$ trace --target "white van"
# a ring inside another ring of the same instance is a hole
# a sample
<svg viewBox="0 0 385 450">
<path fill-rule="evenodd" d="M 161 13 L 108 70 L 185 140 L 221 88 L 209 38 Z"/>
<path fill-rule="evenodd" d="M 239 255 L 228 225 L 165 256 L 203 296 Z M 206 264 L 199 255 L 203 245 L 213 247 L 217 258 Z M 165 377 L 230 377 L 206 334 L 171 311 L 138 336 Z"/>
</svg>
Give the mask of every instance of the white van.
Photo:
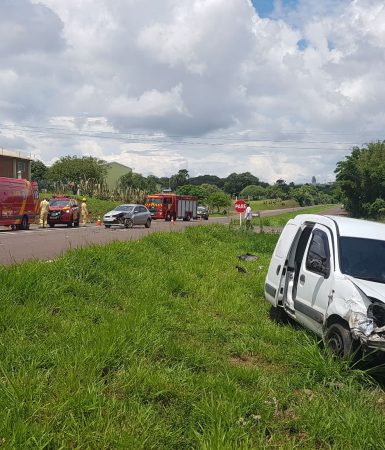
<svg viewBox="0 0 385 450">
<path fill-rule="evenodd" d="M 360 344 L 365 348 L 385 351 L 385 224 L 336 216 L 325 216 L 305 214 L 297 216 L 287 223 L 278 241 L 271 260 L 265 283 L 265 297 L 273 306 L 272 312 L 277 317 L 288 316 L 325 339 L 334 353 L 343 357 L 349 354 L 355 344 Z"/>
</svg>

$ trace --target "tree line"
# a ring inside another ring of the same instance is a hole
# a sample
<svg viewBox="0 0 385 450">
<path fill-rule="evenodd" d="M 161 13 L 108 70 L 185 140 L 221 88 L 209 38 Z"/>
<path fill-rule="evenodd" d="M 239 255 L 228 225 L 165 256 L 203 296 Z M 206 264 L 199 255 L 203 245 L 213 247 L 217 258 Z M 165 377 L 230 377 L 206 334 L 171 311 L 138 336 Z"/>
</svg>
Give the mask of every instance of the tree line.
<svg viewBox="0 0 385 450">
<path fill-rule="evenodd" d="M 273 184 L 266 183 L 250 172 L 238 173 L 232 173 L 224 179 L 214 175 L 202 175 L 195 177 L 190 177 L 187 169 L 182 169 L 169 177 L 144 176 L 131 170 L 119 178 L 117 188 L 122 190 L 133 189 L 144 194 L 158 192 L 167 189 L 182 195 L 193 195 L 198 197 L 199 202 L 208 206 L 213 210 L 225 209 L 230 207 L 235 197 L 251 200 L 280 200 L 295 199 L 302 206 L 324 203 L 332 203 L 337 201 L 334 185 L 323 186 L 310 183 L 302 185 L 288 184 L 282 179 L 278 180 Z M 48 168 L 42 161 L 33 161 L 32 166 L 32 179 L 38 181 L 41 188 L 55 190 L 58 184 L 72 190 L 74 194 L 80 189 L 84 190 L 86 186 L 93 186 L 86 194 L 102 198 L 109 198 L 109 191 L 105 188 L 104 180 L 108 171 L 108 163 L 92 156 L 64 156 Z"/>
</svg>

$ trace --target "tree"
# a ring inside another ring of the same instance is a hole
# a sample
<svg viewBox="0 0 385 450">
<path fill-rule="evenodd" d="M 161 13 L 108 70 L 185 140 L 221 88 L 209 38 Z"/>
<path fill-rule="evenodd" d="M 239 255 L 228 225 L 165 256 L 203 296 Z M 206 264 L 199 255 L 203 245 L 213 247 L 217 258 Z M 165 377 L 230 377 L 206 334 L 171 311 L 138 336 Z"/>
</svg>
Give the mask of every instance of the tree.
<svg viewBox="0 0 385 450">
<path fill-rule="evenodd" d="M 63 182 L 67 184 L 72 183 L 77 184 L 82 181 L 91 180 L 98 182 L 102 182 L 107 172 L 107 163 L 104 161 L 94 157 L 88 156 L 81 157 L 73 156 L 65 156 L 51 166 L 48 171 L 47 176 L 50 180 Z"/>
<path fill-rule="evenodd" d="M 286 193 L 286 189 L 289 190 L 289 186 L 285 185 L 286 186 L 275 184 L 274 185 L 268 186 L 265 190 L 265 194 L 266 198 L 271 199 L 287 199 L 289 196 L 287 192 Z"/>
<path fill-rule="evenodd" d="M 34 161 L 32 161 L 31 166 L 31 179 L 38 182 L 39 184 L 40 185 L 45 182 L 47 173 L 48 172 L 48 168 L 42 161 L 38 160 Z"/>
<path fill-rule="evenodd" d="M 190 177 L 189 179 L 189 183 L 191 184 L 198 185 L 207 184 L 214 185 L 221 189 L 223 188 L 225 180 L 218 177 L 219 176 L 211 175 L 199 175 L 201 176 L 194 177 Z"/>
<path fill-rule="evenodd" d="M 161 190 L 161 184 L 159 180 L 160 179 L 153 175 L 149 175 L 147 178 L 147 192 L 149 193 L 153 193 L 157 192 Z"/>
<path fill-rule="evenodd" d="M 215 192 L 223 192 L 217 186 L 208 184 L 203 184 L 199 186 L 189 184 L 178 187 L 175 192 L 180 195 L 190 195 L 198 197 L 199 203 L 207 204 L 208 197 Z"/>
<path fill-rule="evenodd" d="M 206 195 L 206 200 L 209 196 L 209 195 L 214 193 L 215 192 L 224 192 L 219 187 L 214 184 L 203 183 L 202 185 L 201 183 L 201 188 L 205 191 Z"/>
<path fill-rule="evenodd" d="M 218 191 L 213 193 L 208 196 L 207 202 L 212 211 L 215 207 L 217 210 L 219 213 L 221 208 L 225 209 L 231 206 L 232 202 L 231 197 L 222 191 Z"/>
<path fill-rule="evenodd" d="M 188 185 L 179 186 L 176 190 L 176 194 L 181 195 L 188 195 L 195 196 L 198 198 L 198 202 L 200 202 L 200 203 L 205 199 L 206 193 L 201 187 L 202 186 L 197 186 L 190 184 L 186 184 Z"/>
<path fill-rule="evenodd" d="M 385 216 L 385 200 L 381 198 L 377 198 L 373 203 L 369 203 L 363 204 L 363 208 L 365 212 L 368 217 L 372 217 L 377 219 Z"/>
<path fill-rule="evenodd" d="M 292 198 L 296 200 L 299 204 L 301 206 L 309 206 L 315 204 L 314 192 L 311 188 L 310 186 L 304 185 L 299 187 L 292 189 L 290 193 Z"/>
<path fill-rule="evenodd" d="M 240 196 L 244 198 L 250 198 L 254 200 L 258 199 L 263 198 L 266 193 L 266 189 L 261 186 L 255 185 L 248 185 L 250 186 L 246 186 L 240 193 Z"/>
<path fill-rule="evenodd" d="M 227 178 L 224 184 L 224 191 L 232 196 L 234 194 L 239 195 L 244 188 L 249 185 L 255 185 L 259 184 L 259 179 L 253 175 L 249 172 L 239 174 L 235 173 L 231 173 Z"/>
<path fill-rule="evenodd" d="M 168 177 L 161 177 L 157 179 L 161 187 L 161 189 L 170 188 L 171 188 L 170 182 L 170 178 Z"/>
<path fill-rule="evenodd" d="M 130 171 L 120 177 L 118 182 L 120 186 L 124 188 L 129 187 L 130 187 L 142 190 L 146 190 L 148 185 L 145 177 L 138 173 L 137 173 Z"/>
<path fill-rule="evenodd" d="M 336 174 L 336 181 L 344 198 L 345 209 L 350 212 L 353 217 L 375 217 L 376 208 L 381 204 L 381 199 L 385 201 L 385 141 L 379 142 L 369 143 L 364 148 L 354 147 L 350 155 L 346 156 L 345 160 L 338 162 L 335 172 Z"/>
<path fill-rule="evenodd" d="M 170 185 L 173 190 L 174 190 L 179 186 L 185 185 L 187 181 L 189 178 L 188 170 L 186 169 L 180 169 L 177 174 L 171 176 L 170 179 Z"/>
</svg>

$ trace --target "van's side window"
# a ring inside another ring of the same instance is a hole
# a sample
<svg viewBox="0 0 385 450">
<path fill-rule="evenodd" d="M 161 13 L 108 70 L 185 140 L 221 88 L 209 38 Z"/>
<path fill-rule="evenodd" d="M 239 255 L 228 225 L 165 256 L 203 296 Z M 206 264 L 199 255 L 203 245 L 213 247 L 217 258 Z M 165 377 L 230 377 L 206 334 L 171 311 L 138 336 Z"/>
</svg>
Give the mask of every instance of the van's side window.
<svg viewBox="0 0 385 450">
<path fill-rule="evenodd" d="M 330 252 L 328 240 L 326 233 L 320 230 L 314 230 L 313 233 L 306 261 L 306 269 L 312 272 L 325 276 L 325 278 L 328 278 L 330 271 Z"/>
</svg>

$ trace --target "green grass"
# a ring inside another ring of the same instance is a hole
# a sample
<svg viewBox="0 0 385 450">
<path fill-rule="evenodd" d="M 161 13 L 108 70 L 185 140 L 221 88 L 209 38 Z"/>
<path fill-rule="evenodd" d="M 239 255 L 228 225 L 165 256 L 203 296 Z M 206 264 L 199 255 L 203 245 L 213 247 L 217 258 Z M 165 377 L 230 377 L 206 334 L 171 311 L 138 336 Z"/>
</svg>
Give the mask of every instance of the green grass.
<svg viewBox="0 0 385 450">
<path fill-rule="evenodd" d="M 307 207 L 300 210 L 295 211 L 278 215 L 277 216 L 265 217 L 262 218 L 263 226 L 267 226 L 284 227 L 288 220 L 293 218 L 299 214 L 318 214 L 324 211 L 326 211 L 336 206 L 334 205 L 320 205 L 312 207 Z M 253 218 L 253 224 L 258 227 L 260 223 L 259 218 Z"/>
<path fill-rule="evenodd" d="M 100 216 L 102 220 L 104 215 L 104 214 L 113 209 L 124 202 L 119 202 L 107 200 L 102 200 L 94 198 L 87 198 L 87 206 L 90 213 L 90 221 L 95 222 Z"/>
<path fill-rule="evenodd" d="M 326 448 L 347 449 L 385 447 L 384 392 L 363 373 L 333 359 L 323 350 L 314 336 L 297 327 L 276 325 L 269 318 L 269 306 L 263 298 L 264 280 L 270 257 L 278 236 L 234 231 L 222 225 L 189 227 L 184 233 L 152 234 L 140 241 L 122 242 L 72 251 L 51 263 L 33 262 L 0 269 L 0 441 L 3 448 L 192 449 Z M 236 256 L 245 252 L 257 253 L 258 261 L 241 263 Z M 236 264 L 245 268 L 246 273 L 237 272 Z"/>
<path fill-rule="evenodd" d="M 287 200 L 278 201 L 272 200 L 264 200 L 250 201 L 249 203 L 251 208 L 254 213 L 256 211 L 273 210 L 285 208 L 299 207 L 299 205 L 297 201 L 293 199 L 289 199 Z"/>
</svg>

